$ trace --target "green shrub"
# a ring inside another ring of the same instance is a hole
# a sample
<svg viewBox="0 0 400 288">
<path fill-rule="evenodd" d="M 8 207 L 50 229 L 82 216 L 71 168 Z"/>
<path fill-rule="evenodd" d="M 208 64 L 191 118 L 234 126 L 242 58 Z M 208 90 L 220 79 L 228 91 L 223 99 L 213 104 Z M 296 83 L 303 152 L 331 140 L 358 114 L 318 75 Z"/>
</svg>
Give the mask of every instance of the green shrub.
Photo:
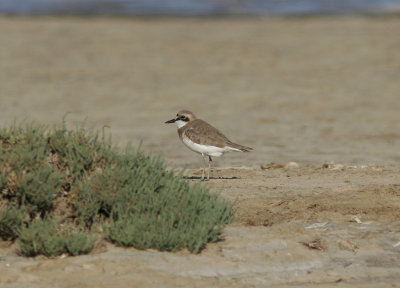
<svg viewBox="0 0 400 288">
<path fill-rule="evenodd" d="M 22 176 L 17 181 L 18 190 L 16 195 L 17 197 L 19 206 L 26 206 L 30 215 L 35 215 L 37 212 L 46 213 L 53 209 L 54 201 L 57 193 L 60 189 L 62 184 L 61 175 L 52 167 L 46 164 L 42 164 L 42 165 Z"/>
<path fill-rule="evenodd" d="M 176 251 L 186 247 L 192 252 L 197 253 L 210 241 L 215 241 L 222 232 L 223 225 L 232 221 L 233 213 L 230 204 L 219 199 L 217 195 L 211 194 L 203 187 L 199 185 L 192 186 L 169 173 L 161 177 L 155 173 L 154 178 L 158 179 L 157 188 L 146 192 L 141 189 L 130 189 L 129 181 L 145 182 L 148 177 L 136 175 L 127 180 L 128 184 L 116 195 L 117 203 L 113 206 L 110 225 L 106 228 L 106 238 L 117 245 L 124 246 L 132 246 L 140 249 L 155 248 L 159 250 Z"/>
<path fill-rule="evenodd" d="M 21 210 L 23 209 L 19 209 L 12 205 L 3 208 L 0 212 L 0 237 L 4 240 L 15 240 L 18 236 L 18 232 L 21 228 L 27 215 L 28 214 Z"/>
<path fill-rule="evenodd" d="M 86 233 L 82 230 L 77 230 L 79 231 L 65 233 L 64 235 L 65 243 L 65 247 L 66 253 L 73 256 L 77 255 L 86 254 L 90 252 L 93 248 L 95 244 L 96 240 L 96 236 L 93 234 L 88 234 Z"/>
<path fill-rule="evenodd" d="M 4 173 L 0 173 L 0 191 L 1 191 L 6 187 L 7 183 L 7 179 L 5 175 L 2 174 Z M 1 151 L 0 149 L 0 153 L 1 155 Z"/>
<path fill-rule="evenodd" d="M 50 218 L 46 218 L 44 219 L 40 219 L 33 222 L 27 227 L 21 229 L 18 240 L 21 254 L 27 256 L 35 256 L 41 254 L 47 256 L 57 256 L 66 253 L 73 255 L 86 254 L 90 252 L 94 246 L 96 240 L 93 235 L 88 235 L 81 230 L 75 231 L 59 231 L 59 222 Z"/>
<path fill-rule="evenodd" d="M 232 205 L 209 192 L 204 186 L 192 185 L 180 175 L 176 176 L 171 172 L 167 172 L 163 160 L 128 147 L 122 152 L 111 145 L 111 139 L 92 130 L 81 127 L 69 131 L 64 123 L 51 129 L 38 125 L 16 125 L 0 128 L 0 213 L 0 236 L 4 239 L 18 239 L 22 255 L 33 256 L 39 254 L 53 256 L 65 253 L 76 255 L 90 252 L 98 236 L 93 236 L 92 230 L 100 224 L 106 239 L 120 246 L 132 246 L 139 249 L 154 248 L 161 250 L 174 251 L 186 248 L 196 254 L 209 242 L 217 240 L 221 234 L 224 225 L 232 221 L 233 215 Z M 63 227 L 69 227 L 67 232 Z"/>
<path fill-rule="evenodd" d="M 65 251 L 65 245 L 64 238 L 59 234 L 58 229 L 58 224 L 53 219 L 49 218 L 40 219 L 33 222 L 27 227 L 22 228 L 19 234 L 18 240 L 21 254 L 25 256 L 35 256 L 41 254 L 47 256 L 57 256 L 63 254 Z"/>
</svg>

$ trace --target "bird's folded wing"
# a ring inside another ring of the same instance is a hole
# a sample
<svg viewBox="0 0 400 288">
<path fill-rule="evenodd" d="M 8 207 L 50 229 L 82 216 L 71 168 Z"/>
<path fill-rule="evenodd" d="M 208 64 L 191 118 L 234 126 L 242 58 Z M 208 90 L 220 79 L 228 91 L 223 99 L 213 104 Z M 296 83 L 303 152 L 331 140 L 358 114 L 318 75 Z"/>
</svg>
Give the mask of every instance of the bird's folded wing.
<svg viewBox="0 0 400 288">
<path fill-rule="evenodd" d="M 227 144 L 232 142 L 217 129 L 212 126 L 206 122 L 197 118 L 191 125 L 188 129 L 186 129 L 184 133 L 186 137 L 190 139 L 194 142 L 203 145 L 207 145 L 219 147 L 224 148 Z"/>
</svg>

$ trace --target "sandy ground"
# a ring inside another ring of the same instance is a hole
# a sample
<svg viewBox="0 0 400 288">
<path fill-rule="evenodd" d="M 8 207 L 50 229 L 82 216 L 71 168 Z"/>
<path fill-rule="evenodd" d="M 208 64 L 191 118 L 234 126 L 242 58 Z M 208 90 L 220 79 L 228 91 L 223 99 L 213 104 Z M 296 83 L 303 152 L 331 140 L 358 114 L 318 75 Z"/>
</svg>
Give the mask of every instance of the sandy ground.
<svg viewBox="0 0 400 288">
<path fill-rule="evenodd" d="M 182 108 L 189 109 L 216 126 L 232 140 L 255 149 L 252 153 L 232 153 L 214 161 L 213 179 L 205 184 L 224 197 L 236 201 L 238 220 L 227 227 L 222 241 L 211 244 L 199 255 L 116 248 L 103 242 L 91 255 L 51 259 L 39 257 L 33 259 L 16 256 L 16 247 L 0 243 L 0 287 L 336 287 L 400 287 L 400 281 L 400 36 L 400 18 L 193 19 L 17 18 L 2 17 L 0 21 L 0 120 L 3 126 L 15 119 L 50 124 L 59 123 L 65 114 L 71 127 L 82 121 L 101 129 L 105 124 L 119 145 L 142 143 L 142 149 L 163 154 L 170 168 L 188 167 L 188 175 L 198 181 L 201 158 L 185 148 L 179 141 L 174 127 L 162 124 Z M 281 167 L 290 161 L 298 162 L 299 168 Z"/>
</svg>

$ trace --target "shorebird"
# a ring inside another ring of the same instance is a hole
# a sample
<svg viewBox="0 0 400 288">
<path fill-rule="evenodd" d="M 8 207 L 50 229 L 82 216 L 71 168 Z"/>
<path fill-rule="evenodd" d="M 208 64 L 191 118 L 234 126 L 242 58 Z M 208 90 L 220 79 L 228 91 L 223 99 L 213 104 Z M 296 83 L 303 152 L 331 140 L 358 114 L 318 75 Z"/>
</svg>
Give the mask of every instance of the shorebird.
<svg viewBox="0 0 400 288">
<path fill-rule="evenodd" d="M 234 151 L 239 152 L 249 152 L 252 148 L 240 145 L 232 142 L 218 130 L 205 121 L 196 118 L 196 116 L 191 112 L 187 110 L 180 110 L 174 118 L 164 123 L 175 123 L 178 128 L 178 133 L 183 144 L 191 150 L 202 155 L 203 159 L 203 170 L 201 180 L 205 180 L 206 159 L 208 156 L 208 175 L 207 180 L 210 179 L 211 162 L 212 160 L 211 156 L 218 157 L 222 155 L 226 152 Z"/>
</svg>

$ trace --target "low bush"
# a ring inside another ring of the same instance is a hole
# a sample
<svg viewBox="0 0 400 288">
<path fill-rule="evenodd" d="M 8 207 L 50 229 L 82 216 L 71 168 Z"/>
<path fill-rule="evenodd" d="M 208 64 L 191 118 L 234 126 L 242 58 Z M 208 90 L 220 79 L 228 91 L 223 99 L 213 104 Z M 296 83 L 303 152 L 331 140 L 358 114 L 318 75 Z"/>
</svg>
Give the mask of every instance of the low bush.
<svg viewBox="0 0 400 288">
<path fill-rule="evenodd" d="M 111 212 L 111 222 L 106 228 L 106 239 L 120 246 L 133 246 L 140 249 L 155 248 L 159 250 L 176 251 L 186 247 L 191 251 L 197 253 L 202 249 L 207 242 L 216 240 L 222 231 L 222 226 L 232 220 L 232 211 L 228 203 L 219 200 L 217 196 L 211 194 L 203 187 L 199 185 L 191 186 L 170 174 L 162 176 L 155 173 L 151 177 L 138 175 L 125 180 L 126 186 L 121 188 L 116 196 L 115 203 Z M 129 182 L 144 182 L 149 181 L 156 184 L 151 190 L 145 191 L 136 188 Z"/>
<path fill-rule="evenodd" d="M 97 239 L 95 234 L 88 234 L 83 231 L 85 230 L 79 230 L 72 232 L 64 233 L 64 242 L 66 253 L 73 256 L 82 254 L 86 254 L 90 252 L 93 248 Z"/>
<path fill-rule="evenodd" d="M 41 254 L 47 256 L 56 256 L 67 253 L 73 256 L 76 255 L 89 253 L 94 246 L 96 239 L 93 235 L 89 235 L 80 230 L 72 231 L 63 231 L 59 229 L 59 222 L 51 218 L 47 218 L 34 221 L 26 227 L 23 227 L 20 231 L 18 241 L 20 245 L 20 254 L 27 256 L 35 256 Z"/>
<path fill-rule="evenodd" d="M 13 205 L 10 205 L 3 208 L 0 212 L 0 237 L 4 240 L 15 240 L 18 236 L 18 232 L 21 228 L 26 218 L 27 213 Z"/>
<path fill-rule="evenodd" d="M 63 123 L 50 129 L 39 125 L 12 125 L 0 129 L 0 237 L 7 240 L 18 240 L 22 254 L 28 256 L 42 255 L 51 256 L 63 254 L 77 255 L 90 252 L 99 235 L 92 232 L 93 228 L 101 225 L 106 240 L 121 246 L 132 246 L 140 249 L 155 248 L 160 250 L 175 251 L 185 248 L 195 253 L 200 252 L 207 242 L 214 241 L 221 235 L 224 225 L 232 221 L 233 215 L 232 205 L 198 184 L 192 185 L 180 175 L 176 176 L 166 170 L 162 159 L 128 147 L 122 152 L 112 146 L 110 137 L 106 137 L 93 130 L 80 127 L 69 131 Z"/>
</svg>

